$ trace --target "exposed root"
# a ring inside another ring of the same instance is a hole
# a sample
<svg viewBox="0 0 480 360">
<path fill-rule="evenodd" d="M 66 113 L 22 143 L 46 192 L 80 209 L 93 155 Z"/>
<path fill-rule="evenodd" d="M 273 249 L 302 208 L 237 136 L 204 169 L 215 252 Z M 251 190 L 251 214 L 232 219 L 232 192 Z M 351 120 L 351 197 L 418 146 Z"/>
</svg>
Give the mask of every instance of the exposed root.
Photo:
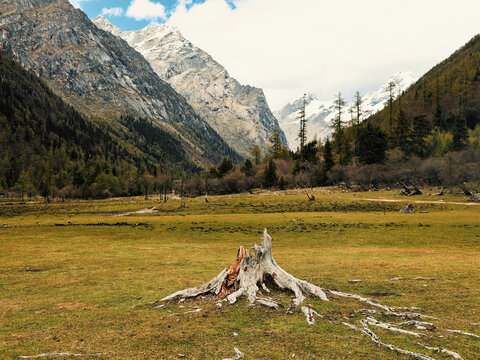
<svg viewBox="0 0 480 360">
<path fill-rule="evenodd" d="M 227 270 L 225 268 L 222 272 L 209 282 L 204 285 L 200 287 L 186 289 L 175 293 L 168 296 L 159 301 L 168 301 L 178 297 L 184 298 L 193 298 L 198 296 L 213 293 L 211 294 L 218 295 L 222 288 L 223 284 L 223 280 L 226 275 Z"/>
<path fill-rule="evenodd" d="M 452 356 L 455 359 L 459 360 L 463 360 L 463 359 L 458 353 L 442 348 L 429 347 L 421 344 L 419 343 L 416 344 L 420 345 L 429 350 L 431 350 L 435 352 L 442 353 Z"/>
<path fill-rule="evenodd" d="M 343 322 L 344 325 L 350 327 L 350 328 L 361 332 L 370 337 L 372 341 L 378 345 L 386 348 L 390 350 L 398 352 L 403 354 L 412 356 L 419 359 L 426 360 L 435 360 L 435 359 L 426 355 L 414 352 L 397 347 L 391 344 L 387 344 L 381 341 L 377 335 L 372 331 L 368 327 L 368 323 L 366 320 L 362 320 L 361 322 L 363 326 L 363 329 L 349 323 Z"/>
<path fill-rule="evenodd" d="M 407 319 L 414 319 L 418 318 L 423 319 L 433 319 L 438 320 L 438 318 L 413 312 L 400 312 L 392 308 L 390 310 L 386 311 L 371 309 L 360 309 L 355 312 L 359 313 L 366 314 L 365 313 L 381 315 L 392 316 L 399 317 Z"/>
<path fill-rule="evenodd" d="M 413 320 L 408 320 L 410 321 L 406 321 L 396 324 L 396 325 L 400 326 L 407 325 L 407 326 L 411 325 L 420 330 L 432 330 L 436 328 L 434 324 L 432 323 L 419 321 Z"/>
<path fill-rule="evenodd" d="M 311 308 L 306 306 L 302 306 L 301 309 L 301 310 L 304 314 L 306 316 L 306 320 L 309 325 L 314 325 L 315 323 L 315 316 L 317 316 L 322 318 L 324 317 Z"/>
<path fill-rule="evenodd" d="M 197 309 L 185 312 L 185 313 L 182 314 L 184 315 L 194 313 L 200 312 L 202 310 L 201 308 L 197 308 Z"/>
<path fill-rule="evenodd" d="M 255 297 L 255 301 L 265 306 L 277 309 L 279 308 L 279 304 L 272 299 L 271 298 L 267 298 Z"/>
<path fill-rule="evenodd" d="M 226 358 L 222 360 L 236 360 L 244 358 L 244 354 L 237 348 L 235 346 L 234 351 L 236 355 L 234 356 L 236 357 L 230 358 Z"/>
<path fill-rule="evenodd" d="M 94 353 L 86 354 L 70 353 L 66 352 L 68 353 L 46 353 L 37 355 L 29 356 L 19 356 L 19 358 L 25 359 L 36 358 L 49 357 L 68 356 L 72 357 L 95 356 L 100 356 L 108 354 L 106 353 Z"/>
<path fill-rule="evenodd" d="M 394 310 L 393 308 L 386 306 L 371 300 L 372 299 L 365 298 L 359 295 L 340 292 L 331 290 L 327 290 L 332 294 L 341 297 L 349 298 L 358 300 L 359 301 L 364 302 L 370 305 L 384 310 L 385 311 L 393 312 Z"/>
<path fill-rule="evenodd" d="M 404 334 L 411 335 L 416 337 L 420 337 L 424 335 L 422 334 L 402 329 L 393 324 L 381 322 L 372 317 L 367 317 L 366 321 L 369 325 L 373 325 L 384 329 L 387 330 Z"/>
<path fill-rule="evenodd" d="M 447 331 L 451 333 L 455 333 L 464 335 L 477 338 L 480 338 L 480 336 L 478 335 L 463 331 L 459 330 L 446 329 L 448 330 Z"/>
<path fill-rule="evenodd" d="M 433 278 L 419 277 L 418 277 L 414 278 L 413 280 L 429 281 L 433 281 L 437 279 Z"/>
</svg>

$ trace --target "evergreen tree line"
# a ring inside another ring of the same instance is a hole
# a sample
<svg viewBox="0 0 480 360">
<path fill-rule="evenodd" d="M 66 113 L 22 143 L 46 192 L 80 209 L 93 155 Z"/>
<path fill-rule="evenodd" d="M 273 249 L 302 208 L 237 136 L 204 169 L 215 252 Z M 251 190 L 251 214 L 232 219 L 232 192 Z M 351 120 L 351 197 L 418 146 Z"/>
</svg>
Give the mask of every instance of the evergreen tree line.
<svg viewBox="0 0 480 360">
<path fill-rule="evenodd" d="M 439 126 L 440 122 L 432 122 L 426 114 L 410 115 L 402 107 L 402 102 L 395 95 L 395 86 L 392 82 L 389 86 L 390 97 L 383 112 L 384 122 L 377 124 L 374 117 L 365 118 L 362 106 L 362 97 L 358 91 L 355 95 L 351 107 L 347 109 L 346 104 L 341 93 L 336 94 L 335 107 L 335 116 L 332 122 L 332 136 L 322 141 L 313 140 L 307 143 L 305 101 L 298 112 L 299 126 L 299 147 L 296 152 L 289 151 L 281 142 L 278 131 L 274 131 L 270 139 L 270 147 L 264 155 L 258 145 L 252 149 L 250 158 L 235 169 L 232 160 L 225 158 L 219 166 L 203 173 L 186 183 L 185 189 L 192 195 L 199 195 L 208 190 L 212 193 L 222 194 L 245 191 L 251 191 L 255 188 L 274 188 L 281 189 L 297 187 L 309 187 L 340 184 L 368 187 L 385 185 L 392 186 L 401 185 L 409 183 L 444 186 L 460 185 L 468 181 L 480 184 L 480 126 L 469 129 L 462 111 L 458 109 L 458 115 L 452 117 L 449 128 Z"/>
</svg>

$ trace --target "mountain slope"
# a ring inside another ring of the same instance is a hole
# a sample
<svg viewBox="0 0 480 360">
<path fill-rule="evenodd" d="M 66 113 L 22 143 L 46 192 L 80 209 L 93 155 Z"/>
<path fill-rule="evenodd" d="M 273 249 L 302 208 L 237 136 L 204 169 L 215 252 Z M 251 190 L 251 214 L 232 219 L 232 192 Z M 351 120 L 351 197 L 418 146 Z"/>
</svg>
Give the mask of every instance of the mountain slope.
<svg viewBox="0 0 480 360">
<path fill-rule="evenodd" d="M 307 134 L 310 141 L 313 137 L 323 138 L 331 134 L 332 130 L 330 127 L 331 122 L 335 115 L 335 104 L 334 100 L 328 101 L 319 101 L 314 94 L 307 94 L 307 104 L 306 111 L 308 123 L 307 124 Z M 389 97 L 388 86 L 390 82 L 396 83 L 396 93 L 400 93 L 408 88 L 417 79 L 411 72 L 399 72 L 390 77 L 386 83 L 378 90 L 365 94 L 362 98 L 363 102 L 362 107 L 365 118 L 383 109 Z M 287 137 L 290 148 L 294 149 L 298 146 L 299 142 L 297 138 L 299 129 L 298 112 L 303 102 L 303 97 L 286 105 L 274 113 L 278 120 Z M 351 119 L 347 111 L 351 104 L 346 103 L 345 110 L 344 120 Z"/>
<path fill-rule="evenodd" d="M 86 196 L 96 196 L 91 187 L 98 189 L 100 179 L 107 177 L 114 188 L 104 187 L 100 190 L 111 191 L 112 194 L 135 193 L 136 172 L 142 169 L 153 172 L 160 171 L 172 174 L 184 172 L 190 173 L 200 170 L 188 159 L 188 155 L 177 138 L 144 119 L 124 118 L 117 121 L 114 125 L 101 120 L 93 121 L 78 112 L 51 91 L 42 80 L 32 73 L 27 71 L 2 51 L 0 51 L 0 155 L 0 188 L 11 189 L 15 186 L 24 191 L 28 190 L 34 192 L 46 186 L 61 189 L 71 185 L 83 190 L 77 195 Z M 131 185 L 126 183 L 133 181 Z"/>
<path fill-rule="evenodd" d="M 214 128 L 230 146 L 243 155 L 248 155 L 253 145 L 259 144 L 264 150 L 268 143 L 268 139 L 277 127 L 280 131 L 281 139 L 286 144 L 286 139 L 276 119 L 270 110 L 262 90 L 249 86 L 243 86 L 228 74 L 227 70 L 208 54 L 185 39 L 177 29 L 168 25 L 150 26 L 138 31 L 123 32 L 100 15 L 92 20 L 99 27 L 124 39 L 147 59 L 161 79 L 167 82 L 178 92 L 184 96 L 200 116 Z"/>
<path fill-rule="evenodd" d="M 393 110 L 396 119 L 401 107 L 409 120 L 416 116 L 425 115 L 432 125 L 443 130 L 451 130 L 455 117 L 464 116 L 467 126 L 472 129 L 480 123 L 480 35 L 477 35 L 449 57 L 431 69 L 414 84 L 394 103 Z M 387 121 L 388 115 L 385 110 L 372 116 L 371 120 L 387 129 L 389 125 Z"/>
<path fill-rule="evenodd" d="M 56 93 L 60 94 L 77 109 L 86 113 L 101 115 L 106 118 L 114 117 L 122 114 L 135 114 L 151 118 L 158 124 L 181 138 L 185 149 L 200 162 L 217 162 L 224 156 L 240 159 L 211 127 L 200 118 L 182 96 L 177 93 L 166 83 L 159 78 L 145 59 L 125 42 L 117 37 L 96 27 L 81 10 L 75 9 L 65 0 L 0 0 L 0 23 L 2 31 L 0 35 L 0 47 L 20 62 L 24 67 L 49 80 L 49 84 Z"/>
</svg>

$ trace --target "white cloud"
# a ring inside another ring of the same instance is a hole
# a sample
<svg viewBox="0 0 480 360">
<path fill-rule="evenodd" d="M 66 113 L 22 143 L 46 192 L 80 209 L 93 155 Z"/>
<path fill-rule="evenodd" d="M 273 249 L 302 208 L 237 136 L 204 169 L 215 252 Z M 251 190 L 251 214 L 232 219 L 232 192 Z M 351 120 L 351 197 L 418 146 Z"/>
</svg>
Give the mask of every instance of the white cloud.
<svg viewBox="0 0 480 360">
<path fill-rule="evenodd" d="M 189 40 L 209 53 L 229 70 L 230 74 L 243 83 L 264 88 L 271 106 L 275 109 L 306 92 L 316 93 L 322 99 L 331 99 L 334 93 L 342 91 L 348 99 L 357 89 L 363 92 L 376 89 L 391 75 L 397 71 L 412 71 L 420 75 L 445 58 L 479 32 L 478 17 L 480 2 L 476 0 L 439 1 L 433 0 L 406 0 L 399 2 L 380 0 L 295 0 L 235 0 L 233 10 L 226 0 L 207 0 L 186 10 L 185 1 L 181 1 L 167 22 L 178 27 Z"/>
<path fill-rule="evenodd" d="M 102 11 L 101 15 L 106 16 L 118 16 L 116 17 L 123 15 L 123 9 L 119 7 L 116 7 L 112 8 L 103 8 Z"/>
<path fill-rule="evenodd" d="M 86 1 L 84 0 L 69 0 L 70 3 L 76 8 L 81 8 L 81 3 Z"/>
<path fill-rule="evenodd" d="M 149 0 L 133 0 L 127 10 L 126 15 L 133 18 L 138 21 L 141 20 L 152 20 L 160 18 L 161 19 L 166 19 L 165 8 L 162 4 L 153 2 Z"/>
</svg>

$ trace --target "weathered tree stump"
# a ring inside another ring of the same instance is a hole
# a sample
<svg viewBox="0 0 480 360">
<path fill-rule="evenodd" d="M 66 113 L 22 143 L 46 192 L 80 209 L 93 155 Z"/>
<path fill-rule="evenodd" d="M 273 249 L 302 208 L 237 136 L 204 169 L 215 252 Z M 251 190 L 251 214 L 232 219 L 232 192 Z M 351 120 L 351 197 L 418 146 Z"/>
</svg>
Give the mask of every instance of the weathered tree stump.
<svg viewBox="0 0 480 360">
<path fill-rule="evenodd" d="M 468 201 L 473 202 L 480 202 L 480 193 L 478 193 L 471 195 L 468 199 Z"/>
<path fill-rule="evenodd" d="M 192 298 L 201 295 L 213 295 L 221 299 L 225 299 L 232 304 L 244 295 L 250 303 L 257 303 L 277 309 L 279 305 L 273 298 L 257 296 L 260 290 L 270 293 L 270 289 L 289 290 L 295 294 L 293 302 L 296 306 L 300 305 L 307 295 L 312 295 L 328 302 L 326 294 L 320 287 L 303 280 L 297 279 L 278 266 L 273 257 L 272 250 L 272 239 L 265 228 L 261 245 L 254 245 L 254 256 L 243 247 L 239 248 L 236 261 L 227 269 L 225 269 L 213 279 L 207 283 L 199 287 L 186 289 L 175 293 L 160 300 L 166 301 L 178 298 Z"/>
<path fill-rule="evenodd" d="M 411 204 L 409 204 L 407 205 L 400 210 L 400 213 L 410 214 L 411 213 L 415 213 L 415 210 L 413 205 Z"/>
<path fill-rule="evenodd" d="M 410 187 L 404 186 L 400 194 L 400 195 L 409 196 L 422 195 L 422 193 L 418 188 L 414 186 Z"/>
</svg>

